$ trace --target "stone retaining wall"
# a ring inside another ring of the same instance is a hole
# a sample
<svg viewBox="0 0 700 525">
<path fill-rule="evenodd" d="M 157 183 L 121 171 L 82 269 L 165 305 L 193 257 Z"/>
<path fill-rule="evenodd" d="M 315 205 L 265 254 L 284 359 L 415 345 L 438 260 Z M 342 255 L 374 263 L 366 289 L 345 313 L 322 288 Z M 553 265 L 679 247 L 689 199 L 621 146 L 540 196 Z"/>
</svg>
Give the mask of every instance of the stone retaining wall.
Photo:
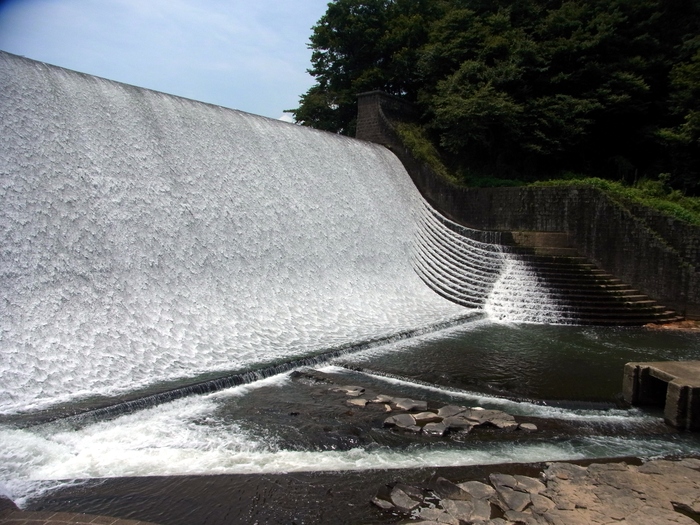
<svg viewBox="0 0 700 525">
<path fill-rule="evenodd" d="M 485 239 L 506 243 L 512 242 L 512 231 L 566 232 L 574 248 L 603 269 L 647 295 L 688 318 L 700 320 L 700 277 L 696 269 L 700 267 L 700 229 L 641 206 L 623 207 L 596 188 L 521 187 L 511 188 L 460 188 L 438 176 L 427 166 L 416 160 L 402 143 L 387 114 L 400 111 L 398 100 L 377 91 L 359 95 L 357 138 L 384 144 L 398 156 L 424 197 L 447 217 L 468 227 L 483 230 Z"/>
</svg>

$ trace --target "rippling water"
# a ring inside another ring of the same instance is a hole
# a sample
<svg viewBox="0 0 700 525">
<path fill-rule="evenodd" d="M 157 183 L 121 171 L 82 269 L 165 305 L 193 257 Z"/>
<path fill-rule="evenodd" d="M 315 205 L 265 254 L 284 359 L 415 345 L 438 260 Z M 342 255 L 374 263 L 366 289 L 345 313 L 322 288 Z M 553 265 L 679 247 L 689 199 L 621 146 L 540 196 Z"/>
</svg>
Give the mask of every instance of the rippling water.
<svg viewBox="0 0 700 525">
<path fill-rule="evenodd" d="M 530 434 L 477 433 L 473 439 L 438 439 L 398 434 L 382 427 L 383 413 L 348 409 L 341 395 L 329 393 L 328 385 L 287 373 L 213 394 L 194 396 L 115 416 L 36 423 L 32 416 L 47 409 L 63 414 L 90 406 L 98 399 L 114 399 L 196 378 L 314 355 L 339 346 L 410 332 L 421 333 L 467 319 L 472 311 L 440 297 L 424 284 L 442 246 L 456 244 L 453 231 L 441 230 L 397 159 L 383 147 L 54 68 L 0 52 L 0 279 L 0 415 L 0 492 L 9 491 L 20 504 L 83 479 L 184 474 L 262 473 L 452 465 L 698 451 L 694 437 L 670 432 L 654 414 L 616 407 L 624 361 L 698 358 L 698 336 L 644 331 L 497 323 L 493 321 L 555 321 L 554 309 L 530 309 L 526 301 L 545 304 L 547 291 L 527 286 L 527 273 L 495 248 L 464 241 L 468 266 L 476 268 L 466 281 L 445 287 L 450 292 L 472 285 L 489 318 L 452 329 L 344 356 L 315 368 L 331 382 L 356 382 L 376 391 L 449 403 L 499 408 L 539 422 L 541 432 Z M 488 272 L 479 271 L 479 253 L 488 254 Z"/>
<path fill-rule="evenodd" d="M 453 403 L 499 409 L 536 422 L 541 430 L 530 435 L 496 434 L 470 434 L 468 439 L 431 439 L 400 435 L 382 427 L 384 414 L 365 411 L 350 418 L 343 394 L 330 393 L 328 384 L 317 384 L 285 374 L 209 395 L 190 397 L 105 421 L 80 424 L 57 422 L 27 429 L 1 428 L 0 477 L 21 502 L 63 485 L 61 480 L 123 476 L 281 472 L 466 465 L 632 455 L 647 456 L 700 452 L 699 440 L 692 434 L 679 434 L 667 428 L 656 413 L 616 407 L 624 362 L 631 360 L 700 358 L 699 335 L 629 329 L 501 324 L 479 320 L 465 326 L 344 357 L 317 369 L 337 384 L 359 384 L 375 392 L 429 400 L 432 406 Z"/>
</svg>

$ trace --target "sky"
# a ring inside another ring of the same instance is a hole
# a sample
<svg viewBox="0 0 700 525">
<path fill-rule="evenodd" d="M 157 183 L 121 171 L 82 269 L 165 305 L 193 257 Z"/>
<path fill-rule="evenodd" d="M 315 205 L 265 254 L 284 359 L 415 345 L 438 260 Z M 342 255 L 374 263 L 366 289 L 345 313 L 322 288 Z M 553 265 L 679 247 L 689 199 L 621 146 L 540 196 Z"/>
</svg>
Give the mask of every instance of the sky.
<svg viewBox="0 0 700 525">
<path fill-rule="evenodd" d="M 311 51 L 307 45 L 314 25 L 326 11 L 328 0 L 0 0 L 0 50 L 70 69 L 118 81 L 277 119 L 292 120 L 284 111 L 298 106 L 300 97 L 315 81 L 306 71 L 310 66 Z"/>
</svg>

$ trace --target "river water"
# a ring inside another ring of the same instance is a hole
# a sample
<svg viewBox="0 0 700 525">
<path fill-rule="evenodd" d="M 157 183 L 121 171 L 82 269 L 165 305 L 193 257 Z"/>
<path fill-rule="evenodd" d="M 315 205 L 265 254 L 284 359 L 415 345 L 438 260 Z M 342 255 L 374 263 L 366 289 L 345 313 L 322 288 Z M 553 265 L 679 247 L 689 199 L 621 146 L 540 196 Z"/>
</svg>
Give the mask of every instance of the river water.
<svg viewBox="0 0 700 525">
<path fill-rule="evenodd" d="M 633 360 L 698 359 L 698 336 L 641 329 L 605 329 L 556 326 L 556 306 L 531 275 L 497 246 L 459 237 L 422 199 L 396 156 L 380 146 L 84 75 L 0 52 L 0 350 L 0 491 L 26 507 L 37 508 L 69 487 L 95 487 L 96 481 L 190 475 L 272 475 L 295 472 L 367 471 L 627 455 L 645 456 L 698 452 L 696 438 L 668 430 L 657 414 L 618 405 L 623 363 Z M 452 403 L 502 409 L 539 426 L 537 433 L 481 431 L 437 439 L 395 432 L 382 426 L 385 414 L 375 407 L 354 410 L 332 386 L 353 383 L 370 391 L 427 400 L 432 407 Z M 461 294 L 470 309 L 439 296 L 425 283 L 431 279 L 444 286 L 443 295 Z M 463 282 L 448 283 L 433 269 L 462 269 Z M 223 377 L 244 377 L 203 393 L 202 381 Z M 310 368 L 296 371 L 302 358 Z M 118 409 L 89 412 L 105 405 Z M 83 510 L 111 512 L 98 506 Z"/>
<path fill-rule="evenodd" d="M 101 421 L 58 421 L 26 428 L 0 427 L 3 448 L 0 474 L 16 499 L 27 504 L 48 497 L 58 488 L 96 478 L 216 474 L 251 474 L 453 466 L 621 456 L 650 456 L 699 453 L 700 443 L 694 434 L 678 433 L 666 427 L 658 411 L 624 407 L 620 403 L 623 364 L 632 360 L 700 359 L 700 335 L 640 328 L 611 328 L 495 323 L 483 318 L 451 329 L 343 356 L 326 363 L 203 396 L 193 396 Z M 375 408 L 348 408 L 345 394 L 331 391 L 334 386 L 356 384 L 374 393 L 427 400 L 433 409 L 448 403 L 502 410 L 539 426 L 536 433 L 485 431 L 436 439 L 389 430 L 381 425 L 386 414 Z"/>
</svg>

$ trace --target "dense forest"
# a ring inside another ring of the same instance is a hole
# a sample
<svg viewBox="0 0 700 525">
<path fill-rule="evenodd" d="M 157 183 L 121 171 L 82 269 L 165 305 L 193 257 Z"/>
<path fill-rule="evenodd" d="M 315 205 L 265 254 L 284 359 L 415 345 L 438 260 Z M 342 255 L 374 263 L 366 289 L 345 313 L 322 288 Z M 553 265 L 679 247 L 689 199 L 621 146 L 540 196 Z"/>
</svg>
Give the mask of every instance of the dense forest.
<svg viewBox="0 0 700 525">
<path fill-rule="evenodd" d="M 333 0 L 311 34 L 313 86 L 300 98 L 300 106 L 293 111 L 297 123 L 353 136 L 357 93 L 379 89 L 416 104 L 420 132 L 435 145 L 448 167 L 467 181 L 476 174 L 504 180 L 532 181 L 574 173 L 628 182 L 659 178 L 691 194 L 700 194 L 700 0 Z"/>
</svg>

